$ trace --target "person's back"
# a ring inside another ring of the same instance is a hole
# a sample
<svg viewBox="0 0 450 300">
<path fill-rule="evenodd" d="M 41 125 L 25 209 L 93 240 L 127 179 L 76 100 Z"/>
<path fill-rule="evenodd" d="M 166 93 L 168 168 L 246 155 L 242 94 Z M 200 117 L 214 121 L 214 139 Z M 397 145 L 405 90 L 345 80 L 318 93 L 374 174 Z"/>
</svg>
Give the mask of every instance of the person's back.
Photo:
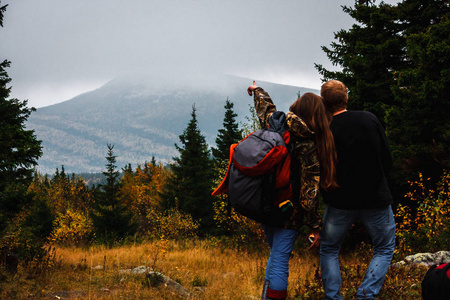
<svg viewBox="0 0 450 300">
<path fill-rule="evenodd" d="M 374 299 L 381 289 L 393 255 L 395 246 L 395 223 L 391 205 L 392 197 L 388 187 L 386 177 L 392 165 L 391 152 L 383 129 L 378 119 L 372 113 L 361 111 L 347 111 L 347 89 L 343 83 L 332 79 L 322 85 L 321 94 L 323 101 L 329 112 L 333 117 L 330 127 L 333 134 L 337 156 L 337 181 L 339 188 L 327 192 L 321 191 L 327 205 L 321 233 L 320 260 L 322 279 L 326 299 L 342 300 L 342 296 L 340 292 L 341 278 L 338 256 L 342 242 L 350 226 L 357 221 L 362 222 L 371 237 L 374 255 L 368 267 L 364 278 L 356 293 L 357 299 Z"/>
<path fill-rule="evenodd" d="M 340 188 L 330 192 L 322 192 L 325 202 L 337 208 L 346 209 L 354 209 L 375 208 L 384 207 L 392 202 L 392 197 L 387 184 L 386 175 L 390 170 L 392 165 L 392 161 L 389 148 L 380 123 L 374 115 L 368 112 L 362 111 L 347 111 L 334 116 L 330 128 L 333 133 L 337 154 L 338 165 L 337 172 L 337 177 Z"/>
</svg>

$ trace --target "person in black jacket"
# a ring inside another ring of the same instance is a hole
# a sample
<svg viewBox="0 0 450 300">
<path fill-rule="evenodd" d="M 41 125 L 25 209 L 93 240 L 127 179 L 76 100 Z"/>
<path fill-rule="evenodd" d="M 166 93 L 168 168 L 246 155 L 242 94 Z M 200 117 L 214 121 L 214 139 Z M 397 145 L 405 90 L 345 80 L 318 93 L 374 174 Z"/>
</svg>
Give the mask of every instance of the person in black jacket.
<svg viewBox="0 0 450 300">
<path fill-rule="evenodd" d="M 357 291 L 357 299 L 373 299 L 379 293 L 384 281 L 394 253 L 395 243 L 395 223 L 392 210 L 392 196 L 389 189 L 386 177 L 392 166 L 392 160 L 390 148 L 382 126 L 376 116 L 366 111 L 347 111 L 347 89 L 341 81 L 332 80 L 323 84 L 321 88 L 321 96 L 328 111 L 333 117 L 330 127 L 334 138 L 337 155 L 337 181 L 339 188 L 329 191 L 322 191 L 323 200 L 327 205 L 323 220 L 323 226 L 320 234 L 321 238 L 320 254 L 322 279 L 325 293 L 325 299 L 343 299 L 340 292 L 341 276 L 338 256 L 342 242 L 350 226 L 356 221 L 360 221 L 366 228 L 371 237 L 374 255 L 363 280 Z"/>
</svg>

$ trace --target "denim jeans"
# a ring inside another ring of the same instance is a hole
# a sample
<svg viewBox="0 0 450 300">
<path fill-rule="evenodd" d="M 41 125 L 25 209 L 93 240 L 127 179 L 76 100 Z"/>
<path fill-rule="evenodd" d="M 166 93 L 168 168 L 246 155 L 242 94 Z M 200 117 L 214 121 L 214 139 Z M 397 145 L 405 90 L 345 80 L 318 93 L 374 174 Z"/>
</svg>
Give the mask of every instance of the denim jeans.
<svg viewBox="0 0 450 300">
<path fill-rule="evenodd" d="M 345 210 L 327 206 L 324 216 L 323 227 L 321 232 L 320 261 L 322 278 L 325 294 L 325 299 L 343 299 L 340 292 L 341 280 L 341 276 L 339 262 L 339 253 L 342 242 L 349 228 L 355 221 L 359 220 L 364 225 L 372 239 L 373 257 L 369 265 L 362 283 L 357 290 L 357 299 L 373 299 L 379 293 L 384 281 L 394 253 L 395 243 L 395 223 L 391 206 L 390 205 L 384 208 L 378 209 Z"/>
<path fill-rule="evenodd" d="M 262 224 L 262 227 L 266 235 L 266 239 L 271 249 L 270 255 L 267 263 L 265 275 L 265 281 L 269 283 L 269 288 L 273 290 L 282 291 L 287 291 L 289 271 L 289 259 L 296 239 L 298 235 L 298 231 L 296 230 L 279 228 L 268 225 Z"/>
</svg>

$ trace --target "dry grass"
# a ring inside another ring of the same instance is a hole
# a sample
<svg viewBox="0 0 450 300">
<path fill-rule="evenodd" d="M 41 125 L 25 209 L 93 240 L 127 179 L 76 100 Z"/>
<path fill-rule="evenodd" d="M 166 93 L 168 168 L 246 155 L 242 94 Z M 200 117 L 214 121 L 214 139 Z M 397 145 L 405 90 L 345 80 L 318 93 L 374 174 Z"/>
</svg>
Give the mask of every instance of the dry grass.
<svg viewBox="0 0 450 300">
<path fill-rule="evenodd" d="M 176 281 L 189 290 L 193 299 L 260 299 L 260 295 L 268 249 L 262 249 L 260 253 L 241 251 L 216 245 L 210 241 L 191 240 L 182 242 L 158 241 L 137 245 L 124 246 L 110 249 L 98 246 L 87 249 L 73 248 L 56 248 L 55 264 L 46 272 L 37 276 L 30 276 L 30 270 L 21 268 L 15 277 L 4 276 L 0 280 L 0 299 L 181 299 L 178 295 L 162 285 L 154 287 L 148 284 L 145 275 L 134 275 L 121 272 L 121 270 L 144 266 L 151 267 Z M 310 281 L 312 289 L 320 290 L 320 286 L 314 286 L 314 277 L 319 261 L 317 253 L 305 251 L 296 251 L 290 262 L 289 299 L 304 299 L 298 294 L 304 290 L 306 280 Z M 345 265 L 354 265 L 359 259 L 355 257 L 345 258 Z M 310 299 L 315 299 L 313 295 Z"/>
</svg>

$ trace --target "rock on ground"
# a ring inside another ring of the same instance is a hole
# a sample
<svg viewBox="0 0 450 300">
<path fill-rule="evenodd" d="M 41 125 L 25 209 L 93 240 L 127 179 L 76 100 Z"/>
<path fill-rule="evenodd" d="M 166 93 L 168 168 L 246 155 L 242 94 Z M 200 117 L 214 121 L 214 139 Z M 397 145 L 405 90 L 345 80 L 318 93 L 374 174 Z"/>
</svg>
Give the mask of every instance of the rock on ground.
<svg viewBox="0 0 450 300">
<path fill-rule="evenodd" d="M 435 253 L 419 253 L 412 255 L 408 256 L 401 261 L 392 264 L 393 267 L 412 265 L 410 264 L 421 265 L 428 267 L 433 266 L 431 265 L 437 264 L 450 263 L 450 251 L 440 251 Z"/>
</svg>

